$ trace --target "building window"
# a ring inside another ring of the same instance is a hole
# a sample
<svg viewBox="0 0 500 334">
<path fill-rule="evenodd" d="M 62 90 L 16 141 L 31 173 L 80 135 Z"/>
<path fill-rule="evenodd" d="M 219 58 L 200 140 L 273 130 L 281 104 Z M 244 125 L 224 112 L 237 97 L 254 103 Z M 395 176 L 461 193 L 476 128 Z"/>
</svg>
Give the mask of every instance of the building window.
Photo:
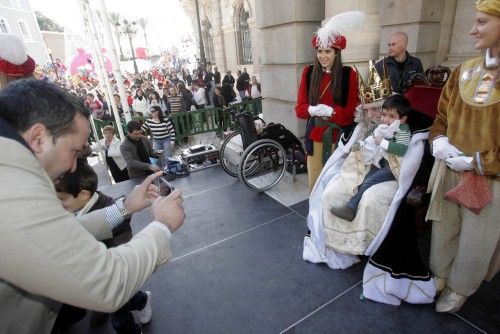
<svg viewBox="0 0 500 334">
<path fill-rule="evenodd" d="M 249 64 L 253 62 L 252 53 L 252 49 L 251 34 L 249 24 L 248 25 L 249 12 L 245 10 L 244 6 L 240 6 L 238 13 L 237 11 L 236 24 L 239 58 L 241 64 Z"/>
<path fill-rule="evenodd" d="M 32 39 L 31 34 L 28 28 L 28 26 L 26 22 L 22 20 L 18 20 L 19 27 L 22 33 L 25 40 L 30 40 Z"/>
<path fill-rule="evenodd" d="M 0 32 L 3 33 L 9 33 L 10 31 L 9 27 L 8 22 L 5 18 L 1 17 L 0 18 Z"/>
<path fill-rule="evenodd" d="M 215 64 L 215 56 L 213 38 L 210 32 L 212 26 L 207 16 L 203 21 L 202 24 L 203 29 L 202 31 L 202 35 L 203 41 L 206 60 L 212 64 Z"/>
</svg>

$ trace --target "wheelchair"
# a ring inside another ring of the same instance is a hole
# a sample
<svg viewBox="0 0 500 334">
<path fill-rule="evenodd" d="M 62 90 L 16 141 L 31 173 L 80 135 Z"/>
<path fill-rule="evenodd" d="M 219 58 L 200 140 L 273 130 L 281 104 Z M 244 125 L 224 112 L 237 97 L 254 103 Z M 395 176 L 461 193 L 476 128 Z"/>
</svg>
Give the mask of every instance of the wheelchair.
<svg viewBox="0 0 500 334">
<path fill-rule="evenodd" d="M 257 131 L 255 121 L 265 122 L 258 117 L 254 117 L 250 112 L 244 111 L 239 112 L 235 109 L 228 109 L 235 124 L 239 124 L 239 129 L 235 131 L 226 138 L 221 145 L 219 155 L 221 165 L 224 171 L 233 177 L 238 177 L 245 186 L 253 191 L 260 192 L 270 189 L 276 185 L 282 178 L 286 169 L 291 170 L 295 180 L 296 162 L 299 156 L 305 157 L 305 152 L 298 138 L 281 124 L 268 123 L 261 131 Z"/>
</svg>

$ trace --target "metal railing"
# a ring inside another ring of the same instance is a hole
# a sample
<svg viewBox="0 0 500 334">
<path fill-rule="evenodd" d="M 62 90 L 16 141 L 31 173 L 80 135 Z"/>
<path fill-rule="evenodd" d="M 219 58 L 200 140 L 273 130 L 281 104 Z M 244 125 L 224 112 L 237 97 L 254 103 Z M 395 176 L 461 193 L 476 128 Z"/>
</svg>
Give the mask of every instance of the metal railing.
<svg viewBox="0 0 500 334">
<path fill-rule="evenodd" d="M 262 98 L 257 98 L 230 105 L 227 109 L 217 108 L 207 108 L 193 111 L 176 113 L 169 115 L 176 132 L 176 141 L 178 145 L 183 138 L 204 133 L 214 132 L 220 135 L 227 129 L 232 129 L 234 130 L 239 128 L 239 123 L 235 121 L 228 109 L 232 109 L 238 112 L 247 112 L 255 116 L 259 115 L 262 111 Z M 106 121 L 94 119 L 94 123 L 98 137 L 97 139 L 103 139 L 102 128 L 108 125 L 113 125 L 117 134 L 117 123 L 113 121 Z M 140 116 L 134 116 L 133 119 L 142 123 L 144 118 Z M 122 122 L 121 125 L 127 134 L 126 124 Z M 92 133 L 90 140 L 96 141 Z"/>
</svg>

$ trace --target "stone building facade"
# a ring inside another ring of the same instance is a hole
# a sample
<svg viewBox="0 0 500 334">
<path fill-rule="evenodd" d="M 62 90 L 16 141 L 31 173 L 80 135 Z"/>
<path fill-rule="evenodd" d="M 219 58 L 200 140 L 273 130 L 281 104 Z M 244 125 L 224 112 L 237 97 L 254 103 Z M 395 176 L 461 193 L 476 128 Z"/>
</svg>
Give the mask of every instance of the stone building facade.
<svg viewBox="0 0 500 334">
<path fill-rule="evenodd" d="M 259 66 L 258 51 L 259 45 L 258 30 L 256 27 L 255 4 L 255 0 L 198 0 L 202 34 L 205 53 L 207 61 L 218 66 L 219 70 L 223 73 L 227 70 L 232 70 L 234 74 L 236 69 L 246 67 L 249 73 L 258 75 L 259 71 Z M 190 18 L 196 39 L 196 44 L 198 44 L 198 30 L 196 13 L 195 0 L 181 0 L 181 4 L 188 17 Z"/>
<path fill-rule="evenodd" d="M 245 9 L 248 13 L 247 21 L 251 31 L 252 53 L 252 67 L 248 66 L 250 73 L 258 73 L 262 84 L 264 118 L 268 121 L 279 122 L 300 136 L 304 134 L 305 122 L 296 118 L 294 110 L 301 74 L 304 67 L 312 62 L 314 54 L 311 44 L 311 37 L 324 20 L 342 12 L 356 10 L 363 11 L 367 16 L 367 21 L 362 31 L 349 36 L 346 50 L 342 54 L 343 62 L 348 65 L 355 65 L 364 74 L 369 59 L 379 59 L 387 54 L 387 41 L 392 32 L 403 31 L 409 35 L 408 51 L 421 59 L 425 69 L 433 65 L 442 64 L 453 67 L 477 54 L 473 46 L 473 41 L 469 34 L 474 18 L 474 0 L 252 0 L 198 0 L 200 5 L 200 15 L 203 20 L 210 22 L 210 32 L 213 39 L 215 63 L 222 69 L 233 69 L 241 65 L 238 46 L 238 10 Z M 192 18 L 193 30 L 197 31 L 194 0 L 182 0 L 186 12 Z"/>
</svg>

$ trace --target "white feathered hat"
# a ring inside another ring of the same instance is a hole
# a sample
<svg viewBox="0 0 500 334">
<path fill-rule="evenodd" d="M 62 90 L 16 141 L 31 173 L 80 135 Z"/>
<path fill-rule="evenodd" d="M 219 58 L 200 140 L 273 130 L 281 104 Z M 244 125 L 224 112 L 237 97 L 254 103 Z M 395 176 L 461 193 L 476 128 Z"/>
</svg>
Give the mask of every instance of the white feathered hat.
<svg viewBox="0 0 500 334">
<path fill-rule="evenodd" d="M 312 44 L 314 48 L 328 48 L 345 49 L 347 42 L 347 40 L 345 36 L 356 30 L 360 30 L 364 24 L 366 17 L 364 13 L 359 11 L 349 11 L 337 15 L 328 20 L 328 22 L 315 33 L 312 39 Z"/>
<path fill-rule="evenodd" d="M 19 77 L 27 76 L 33 73 L 35 66 L 35 62 L 31 57 L 27 55 L 24 43 L 19 37 L 13 34 L 0 34 L 0 73 L 10 76 Z"/>
</svg>

